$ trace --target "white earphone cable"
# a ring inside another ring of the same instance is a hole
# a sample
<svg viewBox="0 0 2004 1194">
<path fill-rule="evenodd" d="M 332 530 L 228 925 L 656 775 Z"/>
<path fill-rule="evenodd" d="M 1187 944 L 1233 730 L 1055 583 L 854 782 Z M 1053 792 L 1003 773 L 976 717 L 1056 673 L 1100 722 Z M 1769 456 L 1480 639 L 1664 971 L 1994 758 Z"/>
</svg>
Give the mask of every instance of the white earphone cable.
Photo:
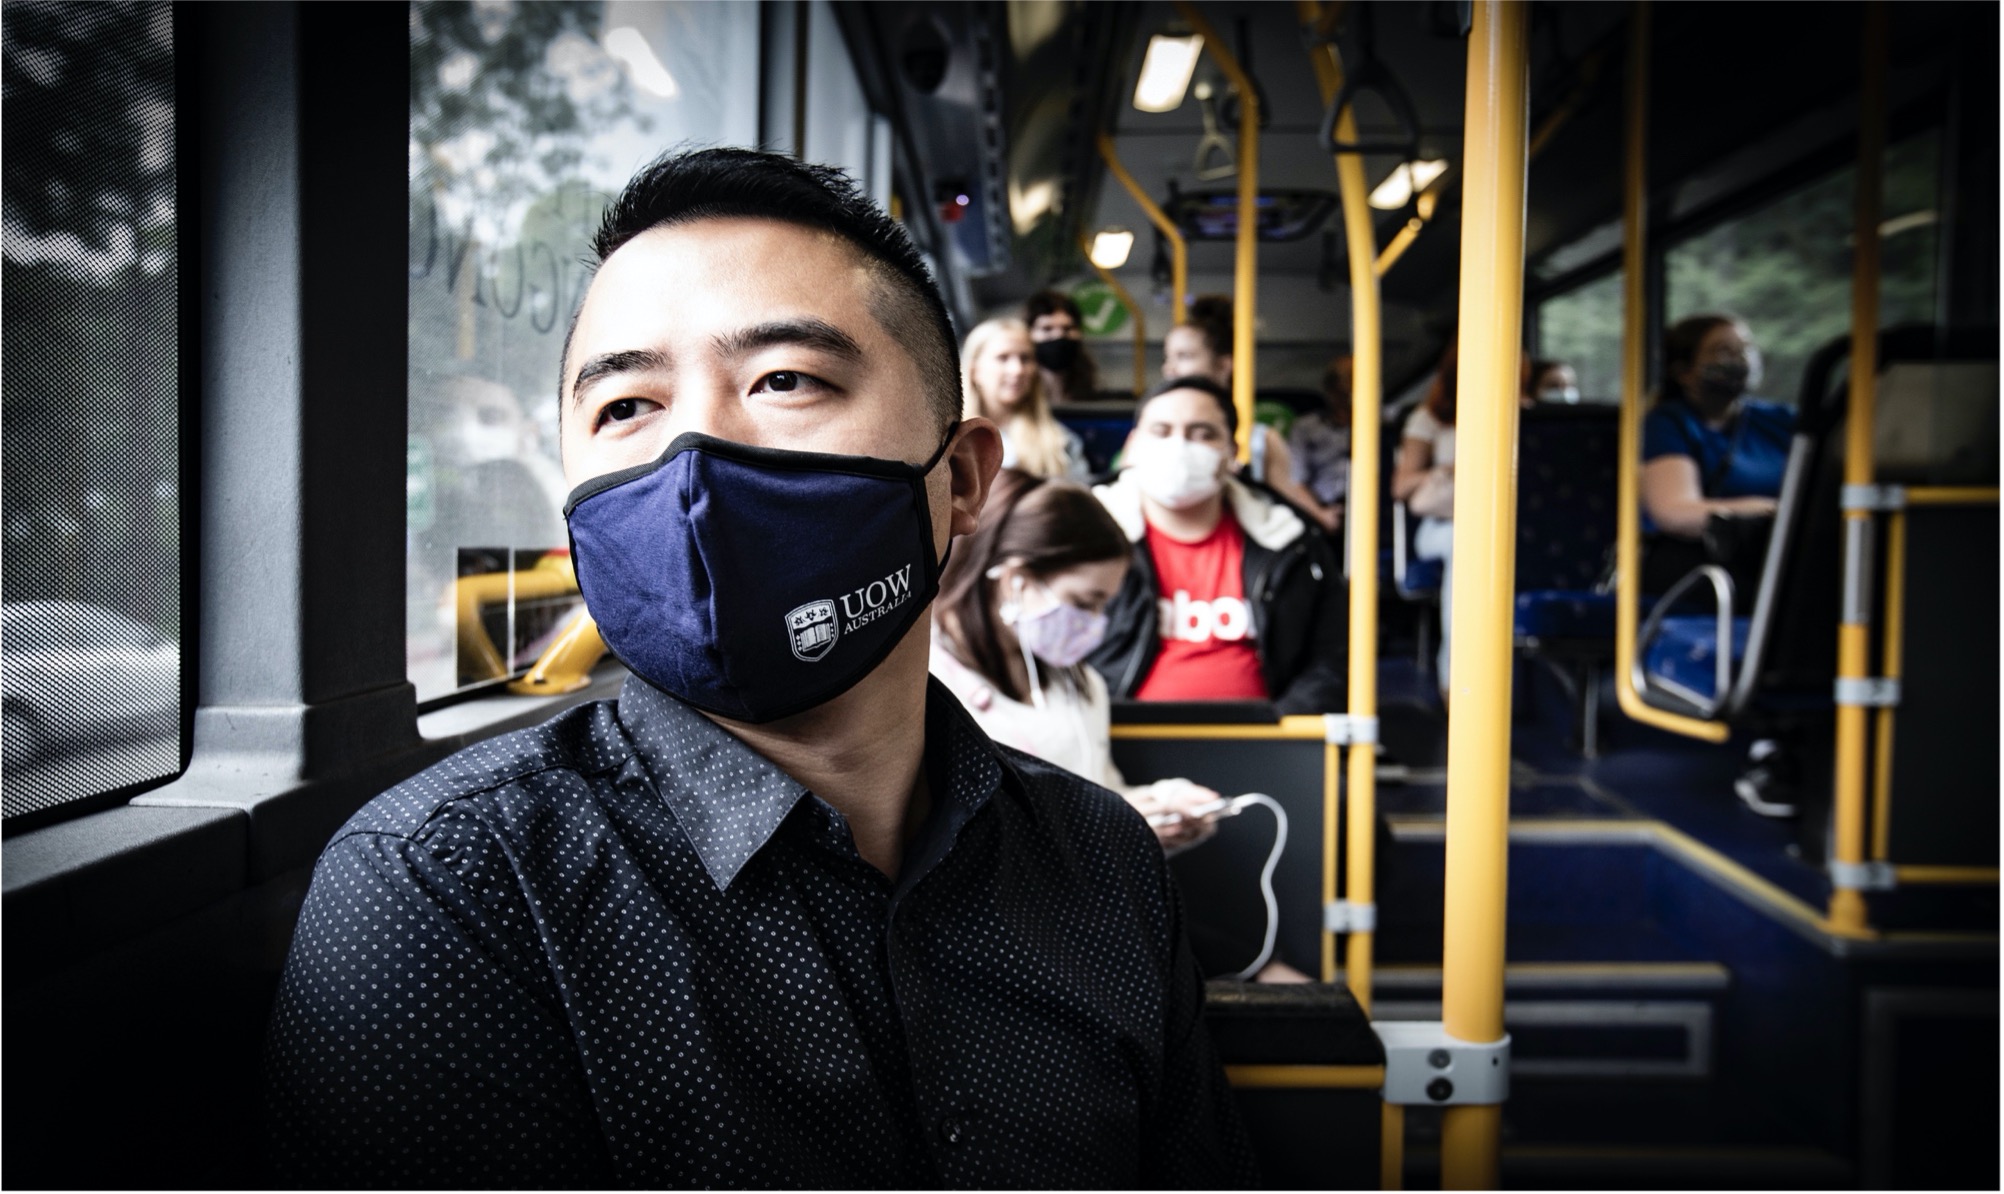
<svg viewBox="0 0 2004 1194">
<path fill-rule="evenodd" d="M 1288 818 L 1282 806 L 1268 795 L 1261 793 L 1249 793 L 1235 798 L 1230 804 L 1234 813 L 1245 804 L 1260 804 L 1270 809 L 1277 821 L 1273 845 L 1260 875 L 1260 886 L 1267 913 L 1266 931 L 1261 951 L 1254 961 L 1234 977 L 1241 981 L 1249 980 L 1272 960 L 1276 943 L 1278 927 L 1278 906 L 1272 883 L 1274 873 L 1283 851 L 1288 833 Z"/>
</svg>

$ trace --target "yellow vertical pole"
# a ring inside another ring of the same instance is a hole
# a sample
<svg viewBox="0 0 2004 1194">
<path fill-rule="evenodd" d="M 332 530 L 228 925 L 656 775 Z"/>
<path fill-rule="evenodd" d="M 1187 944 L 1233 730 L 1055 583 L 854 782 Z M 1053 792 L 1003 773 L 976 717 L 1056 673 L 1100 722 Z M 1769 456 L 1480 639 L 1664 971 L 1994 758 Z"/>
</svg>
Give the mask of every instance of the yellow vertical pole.
<svg viewBox="0 0 2004 1194">
<path fill-rule="evenodd" d="M 1384 1103 L 1381 1109 L 1381 1125 L 1380 1190 L 1397 1191 L 1403 1189 L 1404 1166 L 1404 1107 L 1398 1104 Z"/>
<path fill-rule="evenodd" d="M 1079 248 L 1086 261 L 1101 279 L 1126 307 L 1132 317 L 1133 347 L 1133 391 L 1137 398 L 1147 389 L 1146 370 L 1146 355 L 1147 343 L 1145 313 L 1140 305 L 1113 272 L 1099 265 L 1091 256 L 1091 246 L 1082 232 L 1078 238 Z"/>
<path fill-rule="evenodd" d="M 1141 208 L 1153 226 L 1160 231 L 1169 245 L 1171 256 L 1172 326 L 1179 326 L 1187 321 L 1188 263 L 1187 242 L 1182 232 L 1125 167 L 1117 155 L 1112 138 L 1103 131 L 1097 138 L 1098 150 L 1109 171 Z"/>
<path fill-rule="evenodd" d="M 1234 318 L 1232 395 L 1237 412 L 1237 447 L 1240 461 L 1249 461 L 1254 408 L 1256 352 L 1255 339 L 1258 259 L 1257 208 L 1259 160 L 1258 99 L 1252 81 L 1191 0 L 1176 0 L 1176 10 L 1202 38 L 1205 51 L 1210 54 L 1238 92 L 1240 113 L 1237 159 L 1238 224 L 1235 246 Z"/>
<path fill-rule="evenodd" d="M 1901 510 L 1888 515 L 1886 557 L 1886 597 L 1881 657 L 1881 674 L 1891 682 L 1900 679 L 1902 664 L 1907 515 Z M 1871 859 L 1882 862 L 1889 859 L 1890 812 L 1895 711 L 1891 705 L 1876 709 L 1873 757 L 1874 775 L 1873 812 L 1871 822 Z"/>
<path fill-rule="evenodd" d="M 1352 717 L 1374 724 L 1377 717 L 1377 663 L 1378 513 L 1382 366 L 1381 315 L 1374 231 L 1361 154 L 1337 154 L 1335 160 L 1343 208 L 1351 290 L 1351 340 L 1353 359 L 1350 486 L 1346 501 L 1350 540 L 1349 710 Z M 1357 741 L 1348 751 L 1348 878 L 1346 898 L 1354 906 L 1375 906 L 1375 743 Z M 1345 973 L 1350 991 L 1368 1014 L 1372 996 L 1374 932 L 1352 932 L 1346 940 Z M 1343 82 L 1334 45 L 1310 54 L 1324 104 L 1332 103 Z M 1317 0 L 1298 0 L 1297 11 L 1305 26 L 1321 19 Z M 1339 113 L 1338 138 L 1356 141 L 1354 114 Z M 1333 976 L 1333 956 L 1325 960 L 1325 981 Z M 1333 875 L 1326 900 L 1333 898 Z"/>
<path fill-rule="evenodd" d="M 1847 486 L 1867 485 L 1873 481 L 1878 322 L 1880 186 L 1885 139 L 1885 69 L 1886 9 L 1881 0 L 1874 0 L 1865 8 L 1861 52 L 1861 95 L 1855 201 L 1850 373 L 1846 431 L 1844 479 Z M 1837 708 L 1834 819 L 1835 836 L 1834 861 L 1852 868 L 1863 862 L 1865 849 L 1867 713 L 1864 705 L 1840 701 Z M 1845 581 L 1838 637 L 1838 679 L 1864 679 L 1869 668 L 1869 566 L 1873 515 L 1869 510 L 1845 510 Z M 1864 894 L 1852 886 L 1833 887 L 1829 918 L 1839 931 L 1859 932 L 1868 927 Z"/>
<path fill-rule="evenodd" d="M 1528 117 L 1527 54 L 1528 5 L 1522 0 L 1476 0 L 1469 37 L 1460 287 L 1453 616 L 1448 763 L 1445 917 L 1443 941 L 1443 1025 L 1448 1036 L 1478 1044 L 1503 1040 L 1503 972 L 1506 919 L 1516 452 L 1522 314 Z M 1441 1145 L 1443 1189 L 1492 1189 L 1498 1186 L 1501 1106 L 1469 1104 L 1444 1109 Z"/>
<path fill-rule="evenodd" d="M 1617 704 L 1632 719 L 1690 737 L 1713 742 L 1727 741 L 1728 726 L 1663 711 L 1645 703 L 1635 687 L 1633 664 L 1637 648 L 1640 577 L 1639 467 L 1646 343 L 1645 322 L 1648 314 L 1645 293 L 1647 114 L 1650 8 L 1645 2 L 1631 8 L 1627 73 L 1624 207 L 1622 389 L 1618 439 L 1616 660 L 1614 670 Z"/>
</svg>

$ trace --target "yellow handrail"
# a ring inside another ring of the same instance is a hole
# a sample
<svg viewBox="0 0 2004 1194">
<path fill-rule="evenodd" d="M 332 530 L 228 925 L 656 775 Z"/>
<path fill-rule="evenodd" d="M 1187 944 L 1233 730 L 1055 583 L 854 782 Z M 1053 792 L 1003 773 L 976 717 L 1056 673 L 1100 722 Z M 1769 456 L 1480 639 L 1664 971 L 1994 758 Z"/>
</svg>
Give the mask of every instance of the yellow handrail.
<svg viewBox="0 0 2004 1194">
<path fill-rule="evenodd" d="M 594 620 L 586 610 L 580 608 L 569 623 L 524 675 L 507 686 L 510 692 L 519 695 L 556 695 L 580 690 L 590 683 L 589 672 L 608 651 Z"/>
<path fill-rule="evenodd" d="M 1172 326 L 1180 326 L 1187 320 L 1188 256 L 1187 242 L 1181 230 L 1154 201 L 1125 167 L 1117 155 L 1112 138 L 1102 131 L 1097 138 L 1098 150 L 1109 171 L 1141 208 L 1149 220 L 1162 234 L 1169 244 L 1171 256 Z"/>
<path fill-rule="evenodd" d="M 1437 182 L 1417 196 L 1416 205 L 1418 214 L 1406 222 L 1376 259 L 1373 272 L 1376 277 L 1383 277 L 1413 244 L 1433 216 L 1438 203 Z"/>
<path fill-rule="evenodd" d="M 1893 867 L 1895 882 L 1900 885 L 1996 885 L 1999 881 L 1999 867 L 1936 865 L 1904 865 Z"/>
<path fill-rule="evenodd" d="M 1903 490 L 1905 505 L 1910 506 L 1943 506 L 1996 504 L 1999 500 L 1999 489 L 1994 487 L 1935 486 L 1931 487 L 1907 487 Z"/>
<path fill-rule="evenodd" d="M 475 660 L 479 679 L 495 679 L 506 675 L 509 669 L 505 659 L 488 634 L 479 616 L 481 606 L 509 600 L 532 600 L 575 593 L 579 590 L 568 558 L 546 554 L 532 568 L 462 576 L 454 581 L 456 639 L 459 652 Z"/>
<path fill-rule="evenodd" d="M 1639 462 L 1646 346 L 1645 251 L 1649 7 L 1638 2 L 1631 11 L 1627 71 L 1623 278 L 1622 394 L 1618 444 L 1616 650 L 1615 685 L 1618 706 L 1631 719 L 1686 736 L 1722 743 L 1728 738 L 1727 726 L 1657 709 L 1643 701 L 1634 684 L 1640 590 Z"/>
<path fill-rule="evenodd" d="M 1375 241 L 1361 154 L 1337 154 L 1334 159 L 1342 199 L 1351 287 L 1351 342 L 1353 354 L 1350 481 L 1346 513 L 1349 537 L 1350 603 L 1348 701 L 1353 718 L 1377 719 L 1377 653 L 1378 523 L 1382 358 L 1381 308 L 1374 254 Z M 1347 899 L 1353 906 L 1375 906 L 1375 744 L 1359 742 L 1350 746 L 1347 773 L 1350 800 Z M 1347 936 L 1344 968 L 1348 988 L 1368 1015 L 1373 997 L 1374 932 L 1361 930 Z M 1342 85 L 1341 67 L 1334 43 L 1324 42 L 1325 52 L 1309 54 L 1325 105 L 1333 102 Z M 1324 17 L 1316 0 L 1296 0 L 1301 22 L 1319 27 Z M 1357 139 L 1353 111 L 1338 115 L 1337 137 L 1353 144 Z M 1325 934 L 1322 978 L 1334 981 L 1334 938 Z M 1337 793 L 1332 775 L 1326 802 L 1329 807 L 1328 833 L 1333 834 Z M 1333 865 L 1324 874 L 1324 904 L 1336 899 Z"/>
<path fill-rule="evenodd" d="M 1869 485 L 1874 475 L 1879 263 L 1880 184 L 1885 140 L 1884 112 L 1886 11 L 1880 0 L 1875 0 L 1866 7 L 1862 43 L 1860 114 L 1854 216 L 1851 345 L 1844 470 L 1846 485 Z M 1836 721 L 1833 863 L 1854 870 L 1865 858 L 1867 706 L 1839 698 Z M 1869 671 L 1869 614 L 1864 597 L 1874 515 L 1867 509 L 1845 509 L 1845 575 L 1838 638 L 1838 681 L 1864 679 Z M 1868 926 L 1864 892 L 1853 886 L 1833 885 L 1829 918 L 1844 929 L 1861 930 Z"/>
<path fill-rule="evenodd" d="M 1115 723 L 1110 728 L 1110 736 L 1115 739 L 1140 740 L 1179 739 L 1208 740 L 1325 740 L 1327 732 L 1324 719 L 1313 715 L 1292 715 L 1281 718 L 1278 723 L 1242 723 L 1179 724 L 1171 723 Z"/>
<path fill-rule="evenodd" d="M 1375 274 L 1382 278 L 1412 245 L 1434 217 L 1440 195 L 1448 185 L 1453 172 L 1446 172 L 1433 181 L 1416 197 L 1417 214 L 1406 222 L 1377 257 Z M 1583 61 L 1579 80 L 1558 108 L 1551 113 L 1532 136 L 1528 148 L 1528 157 L 1534 160 L 1552 138 L 1579 110 L 1601 70 L 1604 58 L 1603 52 L 1594 52 Z"/>
<path fill-rule="evenodd" d="M 1146 356 L 1147 344 L 1145 315 L 1140 305 L 1113 272 L 1099 265 L 1091 256 L 1091 247 L 1082 232 L 1078 237 L 1078 244 L 1082 255 L 1104 284 L 1108 286 L 1126 307 L 1132 317 L 1133 337 L 1133 391 L 1137 399 L 1146 389 Z"/>
<path fill-rule="evenodd" d="M 1239 461 L 1249 463 L 1254 417 L 1258 243 L 1257 233 L 1258 151 L 1258 97 L 1249 77 L 1191 0 L 1176 0 L 1175 7 L 1182 17 L 1203 40 L 1203 45 L 1236 89 L 1239 97 L 1240 123 L 1237 156 L 1238 225 L 1235 246 L 1234 314 L 1232 395 L 1237 412 L 1236 436 Z"/>
<path fill-rule="evenodd" d="M 1504 941 L 1506 928 L 1516 459 L 1528 136 L 1528 5 L 1521 0 L 1478 0 L 1469 37 L 1461 249 L 1457 434 L 1451 663 L 1442 992 L 1443 1026 L 1448 1036 L 1478 1044 L 1503 1040 Z M 1441 1132 L 1441 1185 L 1447 1189 L 1494 1189 L 1499 1183 L 1501 1104 L 1463 1104 L 1444 1109 Z"/>
<path fill-rule="evenodd" d="M 1230 1085 L 1243 1088 L 1381 1089 L 1384 1084 L 1384 1067 L 1380 1065 L 1338 1065 L 1286 1064 L 1250 1065 L 1226 1065 L 1225 1070 Z"/>
</svg>

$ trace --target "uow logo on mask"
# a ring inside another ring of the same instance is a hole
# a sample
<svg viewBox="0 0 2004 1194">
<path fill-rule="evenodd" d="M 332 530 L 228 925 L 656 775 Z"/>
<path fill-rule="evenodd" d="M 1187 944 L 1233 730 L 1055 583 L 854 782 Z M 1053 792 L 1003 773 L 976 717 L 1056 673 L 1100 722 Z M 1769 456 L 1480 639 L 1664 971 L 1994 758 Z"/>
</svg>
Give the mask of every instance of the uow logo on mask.
<svg viewBox="0 0 2004 1194">
<path fill-rule="evenodd" d="M 911 565 L 906 565 L 881 580 L 875 581 L 841 597 L 842 613 L 849 621 L 843 626 L 844 632 L 851 632 L 898 608 L 913 596 L 910 581 Z"/>
<path fill-rule="evenodd" d="M 825 657 L 842 634 L 851 633 L 899 608 L 912 597 L 911 566 L 907 565 L 884 577 L 845 594 L 838 601 L 825 599 L 804 604 L 786 615 L 787 630 L 794 655 L 806 662 L 813 662 Z"/>
<path fill-rule="evenodd" d="M 1192 599 L 1186 590 L 1177 589 L 1172 598 L 1159 598 L 1159 637 L 1190 643 L 1204 643 L 1212 641 L 1238 642 L 1250 637 L 1251 624 L 1249 607 L 1240 597 L 1221 596 L 1209 601 Z"/>
</svg>

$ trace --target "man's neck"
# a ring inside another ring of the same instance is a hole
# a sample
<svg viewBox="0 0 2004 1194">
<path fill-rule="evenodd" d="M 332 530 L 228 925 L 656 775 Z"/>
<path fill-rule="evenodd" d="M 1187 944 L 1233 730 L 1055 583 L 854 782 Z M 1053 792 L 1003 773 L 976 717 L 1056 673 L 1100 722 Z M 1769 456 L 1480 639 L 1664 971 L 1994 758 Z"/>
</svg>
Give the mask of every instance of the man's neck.
<svg viewBox="0 0 2004 1194">
<path fill-rule="evenodd" d="M 930 795 L 925 777 L 927 666 L 930 637 L 929 619 L 921 617 L 894 650 L 871 674 L 843 695 L 806 712 L 773 723 L 753 724 L 713 718 L 717 723 L 844 815 L 860 856 L 888 876 L 897 878 L 905 846 L 930 811 Z"/>
<path fill-rule="evenodd" d="M 1142 502 L 1145 521 L 1157 531 L 1179 542 L 1192 543 L 1202 541 L 1215 530 L 1223 516 L 1225 497 L 1222 489 L 1219 494 L 1188 508 L 1177 510 L 1162 505 L 1143 495 Z"/>
</svg>

